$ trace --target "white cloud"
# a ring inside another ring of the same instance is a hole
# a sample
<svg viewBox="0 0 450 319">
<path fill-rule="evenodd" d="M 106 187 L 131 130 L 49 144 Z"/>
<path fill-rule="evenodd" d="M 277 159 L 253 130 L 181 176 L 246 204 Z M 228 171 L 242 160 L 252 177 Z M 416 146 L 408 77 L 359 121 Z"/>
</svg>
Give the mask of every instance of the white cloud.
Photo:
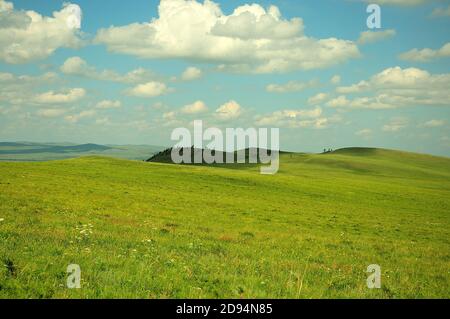
<svg viewBox="0 0 450 319">
<path fill-rule="evenodd" d="M 106 69 L 107 70 L 98 70 L 93 66 L 89 65 L 86 61 L 76 55 L 75 57 L 68 58 L 60 68 L 60 69 L 64 74 L 73 75 L 105 81 L 109 81 L 125 83 L 141 83 L 146 82 L 155 78 L 155 75 L 151 71 L 141 68 L 136 69 L 129 72 L 125 74 L 120 74 L 115 71 Z"/>
<path fill-rule="evenodd" d="M 363 138 L 368 138 L 372 136 L 373 131 L 370 129 L 366 129 L 368 128 L 360 130 L 356 132 L 355 131 L 355 135 L 359 136 Z"/>
<path fill-rule="evenodd" d="M 279 10 L 276 6 L 270 6 L 267 11 L 258 4 L 252 4 L 250 5 L 244 5 L 235 9 L 232 15 L 220 17 L 216 24 L 212 28 L 211 33 L 218 36 L 238 38 L 243 40 L 256 39 L 288 39 L 294 37 L 303 32 L 303 20 L 299 18 L 294 18 L 289 21 L 285 20 L 281 20 L 281 14 Z"/>
<path fill-rule="evenodd" d="M 387 109 L 411 106 L 450 106 L 450 74 L 431 74 L 427 71 L 415 68 L 411 68 L 403 69 L 399 67 L 394 67 L 386 69 L 369 79 L 350 86 L 337 88 L 336 92 L 343 94 L 363 94 L 366 96 L 357 96 L 351 99 L 344 95 L 339 96 L 329 101 L 326 106 L 341 108 Z"/>
<path fill-rule="evenodd" d="M 446 57 L 450 57 L 450 42 L 445 44 L 439 49 L 435 50 L 428 48 L 426 48 L 419 50 L 416 48 L 404 53 L 400 54 L 399 58 L 403 60 L 415 62 L 429 62 L 436 59 Z"/>
<path fill-rule="evenodd" d="M 143 83 L 145 84 L 140 84 L 128 90 L 128 94 L 132 96 L 142 97 L 146 98 L 160 96 L 160 95 L 164 95 L 173 91 L 174 90 L 166 86 L 166 84 L 160 82 L 152 81 L 153 82 Z"/>
<path fill-rule="evenodd" d="M 341 81 L 341 77 L 338 75 L 334 75 L 330 80 L 331 84 L 336 85 L 340 83 Z"/>
<path fill-rule="evenodd" d="M 326 100 L 327 99 L 329 95 L 326 93 L 319 93 L 313 96 L 308 99 L 308 104 L 312 105 L 319 104 Z"/>
<path fill-rule="evenodd" d="M 334 108 L 338 108 L 345 109 L 345 108 L 352 109 L 392 109 L 398 107 L 395 105 L 390 103 L 386 100 L 390 97 L 385 96 L 369 97 L 357 97 L 353 99 L 349 100 L 345 95 L 341 95 L 327 102 L 326 106 Z"/>
<path fill-rule="evenodd" d="M 121 103 L 120 101 L 116 100 L 102 100 L 96 104 L 96 108 L 101 109 L 107 109 L 116 108 L 120 108 L 122 104 Z"/>
<path fill-rule="evenodd" d="M 448 7 L 444 8 L 435 8 L 432 13 L 432 16 L 435 17 L 446 17 L 450 16 L 450 4 Z"/>
<path fill-rule="evenodd" d="M 0 0 L 0 12 L 8 12 L 13 10 L 13 3 L 2 0 Z"/>
<path fill-rule="evenodd" d="M 266 87 L 266 91 L 268 92 L 275 93 L 281 93 L 298 92 L 304 90 L 308 88 L 312 88 L 318 84 L 318 80 L 312 80 L 308 82 L 305 82 L 291 81 L 284 84 L 270 84 Z"/>
<path fill-rule="evenodd" d="M 202 71 L 199 69 L 195 67 L 189 67 L 182 73 L 181 78 L 184 81 L 191 81 L 197 79 L 199 79 L 202 75 Z"/>
<path fill-rule="evenodd" d="M 401 130 L 407 127 L 409 122 L 408 119 L 400 117 L 396 118 L 393 118 L 386 124 L 382 127 L 382 130 L 385 132 L 396 132 Z"/>
<path fill-rule="evenodd" d="M 332 99 L 326 103 L 326 106 L 336 108 L 346 107 L 350 102 L 344 95 Z"/>
<path fill-rule="evenodd" d="M 358 40 L 358 43 L 362 45 L 365 44 L 377 42 L 386 39 L 394 37 L 396 35 L 396 31 L 393 29 L 387 29 L 389 30 L 377 31 L 365 31 L 360 33 L 360 36 Z"/>
<path fill-rule="evenodd" d="M 206 112 L 208 109 L 204 102 L 199 100 L 191 104 L 184 106 L 181 110 L 182 113 L 189 114 L 196 114 Z"/>
<path fill-rule="evenodd" d="M 228 102 L 227 102 L 219 107 L 215 112 L 215 114 L 218 119 L 225 120 L 235 119 L 239 117 L 240 116 L 242 112 L 242 108 L 241 107 L 236 101 L 232 100 Z"/>
<path fill-rule="evenodd" d="M 423 127 L 429 128 L 438 127 L 445 125 L 446 121 L 444 120 L 439 120 L 433 119 L 426 122 L 421 125 Z"/>
<path fill-rule="evenodd" d="M 82 12 L 78 5 L 66 3 L 60 11 L 54 11 L 52 17 L 43 16 L 34 11 L 22 11 L 14 10 L 13 3 L 0 0 L 0 60 L 7 63 L 18 64 L 46 58 L 53 54 L 55 50 L 62 47 L 75 48 L 79 48 L 82 42 L 79 36 L 78 23 L 72 23 L 79 18 L 74 12 L 74 8 Z"/>
<path fill-rule="evenodd" d="M 260 116 L 256 116 L 256 126 L 274 126 L 278 127 L 299 128 L 303 128 L 310 127 L 319 129 L 327 127 L 330 123 L 335 121 L 336 119 L 322 117 L 322 110 L 319 106 L 315 108 L 306 110 L 302 109 L 296 110 L 289 109 L 285 110 L 276 111 L 268 115 Z"/>
<path fill-rule="evenodd" d="M 49 72 L 39 76 L 35 76 L 23 75 L 18 76 L 14 74 L 10 73 L 0 73 L 0 82 L 3 86 L 15 84 L 22 84 L 26 83 L 37 84 L 41 84 L 42 82 L 46 82 L 53 81 L 57 79 L 57 74 L 53 72 Z"/>
<path fill-rule="evenodd" d="M 163 113 L 163 119 L 166 120 L 175 120 L 176 118 L 176 112 L 174 111 L 169 111 L 171 112 L 167 112 Z"/>
<path fill-rule="evenodd" d="M 278 8 L 271 6 L 267 10 L 257 4 L 238 6 L 231 15 L 225 15 L 214 1 L 199 2 L 182 0 L 160 1 L 158 9 L 159 17 L 148 23 L 135 23 L 119 27 L 114 26 L 99 30 L 96 37 L 96 42 L 105 44 L 109 51 L 133 55 L 143 58 L 168 58 L 217 63 L 220 70 L 236 72 L 265 73 L 284 72 L 322 68 L 338 64 L 360 56 L 358 48 L 354 42 L 335 38 L 319 39 L 308 37 L 303 34 L 303 21 L 297 17 L 287 21 L 282 18 Z"/>
<path fill-rule="evenodd" d="M 82 75 L 92 77 L 96 76 L 96 71 L 94 67 L 88 65 L 86 61 L 79 57 L 75 56 L 75 57 L 68 58 L 60 68 L 61 71 L 66 74 Z"/>
<path fill-rule="evenodd" d="M 84 97 L 86 92 L 83 88 L 74 88 L 64 93 L 62 92 L 58 93 L 51 91 L 37 95 L 34 99 L 34 102 L 41 104 L 51 104 L 70 103 L 79 100 Z"/>
<path fill-rule="evenodd" d="M 77 123 L 80 119 L 92 117 L 96 114 L 96 111 L 94 110 L 86 110 L 84 111 L 79 112 L 81 113 L 66 116 L 64 119 L 69 122 L 73 123 Z"/>
<path fill-rule="evenodd" d="M 66 113 L 68 111 L 64 109 L 58 109 L 52 108 L 54 109 L 42 109 L 38 110 L 37 114 L 42 117 L 48 118 L 52 118 L 59 117 Z"/>
<path fill-rule="evenodd" d="M 11 104 L 18 105 L 28 103 L 30 103 L 33 98 L 33 92 L 37 87 L 51 84 L 55 83 L 58 79 L 57 73 L 49 72 L 44 74 L 36 76 L 22 75 L 17 75 L 10 73 L 0 73 L 0 101 Z"/>
</svg>

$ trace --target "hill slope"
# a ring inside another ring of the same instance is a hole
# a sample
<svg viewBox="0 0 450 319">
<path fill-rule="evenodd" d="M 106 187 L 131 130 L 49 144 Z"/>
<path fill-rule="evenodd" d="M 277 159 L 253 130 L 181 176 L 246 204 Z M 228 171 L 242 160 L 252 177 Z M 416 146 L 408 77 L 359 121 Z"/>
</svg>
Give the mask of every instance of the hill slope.
<svg viewBox="0 0 450 319">
<path fill-rule="evenodd" d="M 260 175 L 257 166 L 234 166 L 234 170 L 217 167 L 159 164 L 93 157 L 50 162 L 26 163 L 0 163 L 0 257 L 6 266 L 0 272 L 0 297 L 96 298 L 101 297 L 139 297 L 143 298 L 190 297 L 215 297 L 324 298 L 334 297 L 415 298 L 433 297 L 450 298 L 450 276 L 448 268 L 450 260 L 450 159 L 392 152 L 357 155 L 346 150 L 328 154 L 282 154 L 280 172 L 274 176 Z M 65 289 L 67 264 L 78 263 L 82 271 L 82 290 Z M 366 289 L 367 266 L 371 264 L 380 264 L 382 271 L 382 289 Z"/>
<path fill-rule="evenodd" d="M 191 147 L 186 147 L 182 148 L 168 148 L 157 153 L 153 155 L 145 161 L 149 162 L 164 163 L 169 163 L 173 164 L 172 155 L 172 151 L 182 157 L 184 153 L 185 154 L 190 153 L 190 163 L 194 164 L 196 156 L 199 156 L 199 159 L 204 159 L 204 155 L 207 150 Z M 252 155 L 256 163 L 261 163 L 260 158 L 260 148 L 248 148 L 240 151 L 231 152 L 217 151 L 213 150 L 209 150 L 207 154 L 215 157 L 222 160 L 222 164 L 227 164 L 227 158 L 232 158 L 233 163 L 237 163 L 238 157 L 238 153 L 243 152 L 243 156 L 245 159 L 245 163 L 250 163 L 249 159 Z M 206 161 L 202 160 L 202 164 L 217 166 L 222 166 L 226 167 L 228 165 L 221 165 L 216 163 L 212 164 L 207 164 Z M 265 151 L 264 155 L 270 155 L 270 151 L 264 150 L 266 149 L 261 149 L 261 151 Z M 242 165 L 236 166 L 236 168 L 242 167 Z"/>
</svg>

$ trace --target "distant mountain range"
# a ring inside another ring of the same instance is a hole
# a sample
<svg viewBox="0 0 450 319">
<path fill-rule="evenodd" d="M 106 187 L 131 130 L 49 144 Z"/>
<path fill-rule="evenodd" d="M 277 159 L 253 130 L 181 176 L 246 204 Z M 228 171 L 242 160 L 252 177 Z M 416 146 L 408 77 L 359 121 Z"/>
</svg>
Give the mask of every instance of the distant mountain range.
<svg viewBox="0 0 450 319">
<path fill-rule="evenodd" d="M 17 149 L 0 149 L 0 154 L 24 154 L 47 153 L 73 153 L 98 151 L 102 152 L 106 150 L 112 149 L 111 147 L 95 144 L 85 144 L 70 146 L 53 146 L 41 145 L 37 146 L 29 144 L 11 143 L 0 143 L 0 147 L 3 146 L 9 146 Z"/>
<path fill-rule="evenodd" d="M 89 155 L 95 155 L 115 157 L 136 160 L 145 160 L 150 156 L 164 149 L 164 147 L 151 145 L 102 145 L 90 143 L 77 145 L 78 144 L 63 143 L 59 144 L 55 143 L 12 142 L 0 142 L 0 161 L 40 161 L 61 159 L 79 157 Z"/>
</svg>

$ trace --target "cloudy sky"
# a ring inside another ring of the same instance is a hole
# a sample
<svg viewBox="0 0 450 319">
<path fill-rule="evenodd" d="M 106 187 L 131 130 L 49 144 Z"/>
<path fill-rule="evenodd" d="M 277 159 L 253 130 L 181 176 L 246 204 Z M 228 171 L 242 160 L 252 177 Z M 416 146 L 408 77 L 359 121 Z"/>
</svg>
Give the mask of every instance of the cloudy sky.
<svg viewBox="0 0 450 319">
<path fill-rule="evenodd" d="M 249 2 L 242 0 L 187 1 L 183 0 L 78 0 L 72 3 L 61 1 L 0 0 L 0 141 L 18 141 L 172 145 L 170 135 L 174 127 L 189 127 L 194 119 L 202 119 L 208 127 L 279 127 L 281 131 L 281 149 L 318 152 L 325 148 L 337 148 L 349 146 L 371 146 L 399 149 L 450 156 L 450 0 L 257 0 Z M 366 8 L 369 2 L 381 4 L 381 29 L 368 29 Z"/>
</svg>

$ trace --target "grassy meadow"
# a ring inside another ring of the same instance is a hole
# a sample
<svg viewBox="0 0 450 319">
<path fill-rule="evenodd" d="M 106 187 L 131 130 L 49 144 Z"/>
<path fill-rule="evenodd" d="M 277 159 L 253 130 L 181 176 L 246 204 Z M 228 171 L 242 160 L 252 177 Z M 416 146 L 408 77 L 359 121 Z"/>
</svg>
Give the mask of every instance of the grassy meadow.
<svg viewBox="0 0 450 319">
<path fill-rule="evenodd" d="M 219 167 L 151 163 L 103 157 L 86 157 L 47 162 L 0 162 L 0 298 L 450 298 L 450 159 L 402 152 L 374 149 L 344 149 L 328 154 L 281 154 L 279 173 L 272 176 L 259 174 L 258 166 L 238 165 Z M 82 289 L 68 289 L 66 267 L 70 264 L 80 264 Z M 366 267 L 377 263 L 382 269 L 381 289 L 368 289 Z"/>
</svg>

